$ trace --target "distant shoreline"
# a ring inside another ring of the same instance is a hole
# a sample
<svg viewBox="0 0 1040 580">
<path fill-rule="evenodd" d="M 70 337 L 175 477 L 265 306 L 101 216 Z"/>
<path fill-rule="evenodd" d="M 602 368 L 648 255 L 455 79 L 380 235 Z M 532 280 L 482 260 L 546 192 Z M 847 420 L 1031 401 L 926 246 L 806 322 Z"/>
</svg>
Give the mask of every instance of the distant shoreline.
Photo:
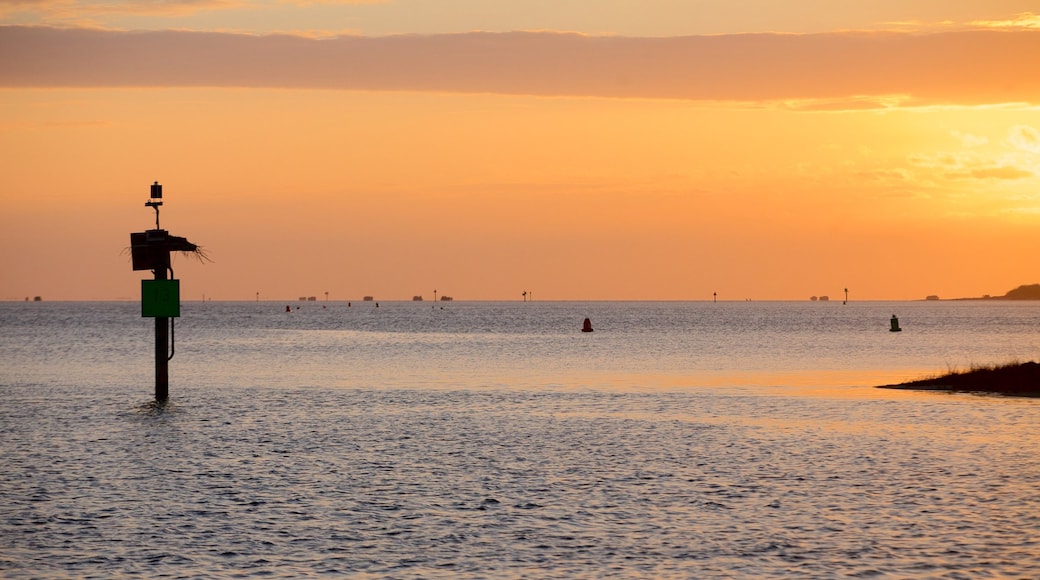
<svg viewBox="0 0 1040 580">
<path fill-rule="evenodd" d="M 1022 363 L 1017 362 L 1000 365 L 973 368 L 967 371 L 953 371 L 942 375 L 891 385 L 884 385 L 876 388 L 911 390 L 928 390 L 937 391 L 989 393 L 1023 397 L 1040 397 L 1040 364 L 1031 361 Z"/>
<path fill-rule="evenodd" d="M 734 299 L 689 298 L 675 299 L 664 299 L 648 298 L 644 299 L 624 298 L 620 299 L 606 298 L 578 299 L 572 298 L 548 298 L 541 300 L 527 300 L 528 303 L 704 303 L 731 304 L 764 303 L 813 303 L 809 300 L 788 298 Z M 211 302 L 216 303 L 302 303 L 315 304 L 356 302 L 363 303 L 363 298 L 331 298 L 327 301 L 323 298 L 312 301 L 300 301 L 297 297 L 283 298 L 262 298 L 258 300 L 250 297 L 232 298 L 207 297 L 204 299 L 181 296 L 181 303 Z M 847 303 L 890 303 L 947 302 L 974 301 L 1019 302 L 1040 301 L 1040 298 L 1010 298 L 1002 296 L 995 297 L 926 299 L 916 298 L 881 299 L 863 298 Z M 140 302 L 140 297 L 124 297 L 110 298 L 51 298 L 41 297 L 41 301 L 27 300 L 20 298 L 0 298 L 0 303 L 21 303 L 28 304 L 80 302 L 85 303 L 107 302 L 111 303 L 130 302 Z M 503 298 L 480 298 L 466 299 L 454 298 L 451 302 L 489 303 L 494 302 L 514 302 L 523 303 L 523 299 Z M 387 303 L 404 302 L 426 304 L 432 304 L 433 300 L 417 301 L 407 297 L 395 297 L 375 300 Z M 843 306 L 842 300 L 816 301 L 817 304 Z"/>
<path fill-rule="evenodd" d="M 941 299 L 941 301 L 1019 301 L 1036 301 L 1040 300 L 1040 297 L 1032 297 L 1024 298 L 1001 296 L 985 296 L 981 297 L 971 297 L 961 298 Z"/>
<path fill-rule="evenodd" d="M 955 298 L 950 300 L 1006 300 L 1010 301 L 1029 300 L 1040 300 L 1040 284 L 1030 284 L 1028 285 L 1022 285 L 1014 289 L 1009 291 L 1004 296 L 993 296 L 987 295 L 980 297 Z M 939 300 L 937 296 L 927 298 L 931 300 Z"/>
</svg>

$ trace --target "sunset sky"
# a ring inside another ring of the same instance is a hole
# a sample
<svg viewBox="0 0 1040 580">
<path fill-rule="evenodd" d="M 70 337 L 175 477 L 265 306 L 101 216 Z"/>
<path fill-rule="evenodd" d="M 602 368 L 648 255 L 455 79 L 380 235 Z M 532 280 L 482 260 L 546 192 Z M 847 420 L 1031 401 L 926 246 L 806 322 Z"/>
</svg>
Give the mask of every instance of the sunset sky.
<svg viewBox="0 0 1040 580">
<path fill-rule="evenodd" d="M 433 289 L 461 300 L 519 300 L 526 289 L 538 300 L 682 300 L 807 299 L 814 294 L 865 300 L 996 295 L 1040 278 L 1040 20 L 1035 0 L 488 0 L 176 0 L 170 1 L 0 0 L 0 300 L 134 299 L 147 272 L 131 271 L 128 234 L 154 227 L 154 212 L 144 206 L 153 180 L 164 185 L 161 227 L 203 246 L 213 262 L 177 257 L 173 265 L 185 300 L 289 300 L 328 292 L 332 300 L 433 298 Z"/>
</svg>

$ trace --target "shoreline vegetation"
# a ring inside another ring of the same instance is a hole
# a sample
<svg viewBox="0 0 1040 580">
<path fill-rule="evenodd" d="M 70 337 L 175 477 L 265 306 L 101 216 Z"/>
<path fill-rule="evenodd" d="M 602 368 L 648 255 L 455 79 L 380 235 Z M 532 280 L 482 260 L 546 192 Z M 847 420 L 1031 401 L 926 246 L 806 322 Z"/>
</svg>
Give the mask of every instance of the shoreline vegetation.
<svg viewBox="0 0 1040 580">
<path fill-rule="evenodd" d="M 1036 362 L 1016 362 L 997 365 L 973 366 L 967 371 L 952 370 L 944 374 L 892 385 L 884 385 L 876 388 L 914 390 L 984 393 L 1023 397 L 1040 397 L 1040 365 Z"/>
<path fill-rule="evenodd" d="M 952 300 L 1040 300 L 1040 284 L 1022 285 L 1009 291 L 1002 296 L 995 296 L 985 295 L 981 297 L 959 298 L 955 298 Z M 926 298 L 929 300 L 939 300 L 938 296 L 933 296 Z"/>
</svg>

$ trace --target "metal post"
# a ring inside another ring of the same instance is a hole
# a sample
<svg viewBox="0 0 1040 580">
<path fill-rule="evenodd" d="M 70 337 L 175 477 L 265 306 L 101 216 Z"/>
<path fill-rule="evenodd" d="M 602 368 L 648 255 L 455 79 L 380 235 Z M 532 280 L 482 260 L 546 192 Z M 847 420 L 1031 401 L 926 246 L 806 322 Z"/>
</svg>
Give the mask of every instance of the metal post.
<svg viewBox="0 0 1040 580">
<path fill-rule="evenodd" d="M 164 402 L 168 399 L 169 385 L 168 377 L 169 357 L 169 317 L 155 317 L 155 398 L 157 402 Z M 167 266 L 154 269 L 154 280 L 167 280 Z M 167 254 L 166 262 L 170 261 Z"/>
<path fill-rule="evenodd" d="M 172 348 L 174 340 L 172 333 L 174 326 L 172 319 L 180 316 L 179 293 L 179 282 L 172 275 L 170 253 L 175 251 L 195 254 L 205 260 L 205 255 L 198 246 L 181 237 L 169 235 L 167 231 L 159 229 L 159 208 L 162 204 L 162 186 L 157 182 L 152 185 L 150 200 L 144 205 L 154 208 L 156 213 L 156 229 L 130 233 L 131 245 L 132 267 L 135 271 L 151 270 L 154 277 L 153 281 L 142 280 L 142 317 L 155 317 L 155 398 L 158 403 L 165 403 L 169 396 L 168 368 L 173 352 Z"/>
</svg>

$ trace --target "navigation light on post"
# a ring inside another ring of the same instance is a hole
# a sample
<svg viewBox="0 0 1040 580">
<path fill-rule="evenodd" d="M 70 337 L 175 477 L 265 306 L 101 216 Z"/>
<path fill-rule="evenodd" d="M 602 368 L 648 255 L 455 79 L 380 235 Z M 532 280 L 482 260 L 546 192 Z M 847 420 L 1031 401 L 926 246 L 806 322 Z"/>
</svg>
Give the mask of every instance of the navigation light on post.
<svg viewBox="0 0 1040 580">
<path fill-rule="evenodd" d="M 151 187 L 150 200 L 144 204 L 147 206 L 154 208 L 156 215 L 156 230 L 159 230 L 159 207 L 163 205 L 162 200 L 162 185 L 156 182 Z"/>
</svg>

